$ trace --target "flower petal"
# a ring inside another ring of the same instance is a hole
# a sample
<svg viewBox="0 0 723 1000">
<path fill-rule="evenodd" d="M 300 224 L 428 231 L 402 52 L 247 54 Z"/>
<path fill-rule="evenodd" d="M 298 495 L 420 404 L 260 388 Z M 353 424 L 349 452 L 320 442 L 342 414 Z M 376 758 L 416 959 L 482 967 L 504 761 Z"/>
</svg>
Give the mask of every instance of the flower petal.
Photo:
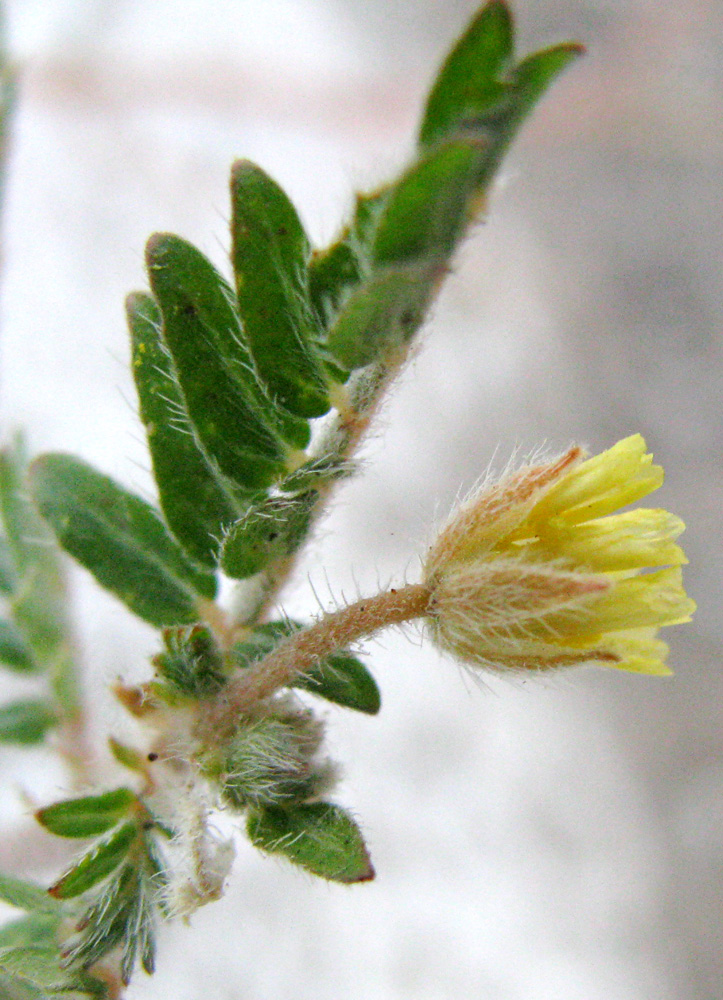
<svg viewBox="0 0 723 1000">
<path fill-rule="evenodd" d="M 682 565 L 687 562 L 683 550 L 673 542 L 684 530 L 685 524 L 681 519 L 664 510 L 643 508 L 574 525 L 568 524 L 557 518 L 540 527 L 540 538 L 525 548 L 525 557 L 533 559 L 564 559 L 566 565 L 576 565 L 593 572 L 622 571 L 650 567 Z"/>
<path fill-rule="evenodd" d="M 534 509 L 531 520 L 538 524 L 557 516 L 569 524 L 576 524 L 606 515 L 649 494 L 662 485 L 664 475 L 662 467 L 652 464 L 652 454 L 646 454 L 646 443 L 639 433 L 622 440 L 611 448 L 583 462 L 553 487 Z"/>
</svg>

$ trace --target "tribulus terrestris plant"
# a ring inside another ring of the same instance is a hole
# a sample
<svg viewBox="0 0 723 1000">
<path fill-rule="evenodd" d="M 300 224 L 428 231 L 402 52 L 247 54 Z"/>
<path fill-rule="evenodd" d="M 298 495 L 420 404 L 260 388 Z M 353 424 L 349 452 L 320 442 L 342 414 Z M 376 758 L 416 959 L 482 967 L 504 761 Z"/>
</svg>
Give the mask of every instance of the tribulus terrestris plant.
<svg viewBox="0 0 723 1000">
<path fill-rule="evenodd" d="M 292 621 L 279 612 L 279 595 L 335 491 L 356 471 L 355 453 L 410 348 L 461 241 L 485 209 L 485 196 L 509 142 L 550 83 L 582 50 L 565 43 L 516 61 L 510 12 L 502 0 L 492 0 L 480 10 L 443 65 L 423 110 L 415 159 L 399 178 L 357 198 L 350 221 L 327 249 L 313 249 L 289 197 L 260 167 L 242 159 L 231 167 L 230 280 L 187 240 L 167 232 L 153 235 L 145 248 L 149 291 L 134 292 L 126 301 L 133 371 L 158 493 L 158 509 L 70 454 L 45 454 L 29 464 L 19 440 L 0 456 L 0 584 L 6 609 L 0 625 L 0 658 L 9 669 L 38 674 L 42 695 L 0 708 L 0 739 L 30 745 L 51 736 L 82 788 L 92 784 L 62 570 L 52 538 L 130 609 L 161 633 L 147 681 L 135 687 L 118 683 L 114 694 L 146 733 L 143 742 L 112 734 L 107 745 L 126 778 L 40 809 L 36 818 L 50 833 L 84 842 L 81 854 L 49 889 L 8 875 L 0 877 L 0 898 L 27 913 L 0 931 L 0 988 L 14 998 L 120 996 L 138 966 L 154 971 L 158 924 L 219 898 L 233 861 L 233 845 L 216 835 L 210 819 L 218 808 L 238 815 L 253 845 L 326 879 L 353 884 L 375 876 L 357 821 L 334 801 L 335 762 L 328 757 L 315 698 L 373 716 L 381 709 L 377 682 L 353 649 L 380 630 L 418 620 L 439 648 L 471 667 L 525 675 L 588 663 L 657 675 L 669 673 L 658 628 L 688 620 L 694 607 L 681 585 L 680 519 L 660 509 L 626 508 L 661 486 L 663 474 L 636 433 L 591 459 L 576 445 L 557 456 L 536 458 L 484 483 L 452 513 L 425 554 L 419 581 L 377 593 L 309 621 Z M 221 576 L 238 582 L 228 606 L 216 600 Z"/>
</svg>

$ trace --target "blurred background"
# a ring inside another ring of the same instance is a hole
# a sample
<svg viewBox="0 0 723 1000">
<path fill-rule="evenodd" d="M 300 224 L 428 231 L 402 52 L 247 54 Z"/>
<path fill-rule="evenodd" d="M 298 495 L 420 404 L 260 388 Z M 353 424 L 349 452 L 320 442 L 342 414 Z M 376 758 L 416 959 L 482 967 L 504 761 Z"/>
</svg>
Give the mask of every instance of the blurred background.
<svg viewBox="0 0 723 1000">
<path fill-rule="evenodd" d="M 718 0 L 517 0 L 520 53 L 568 38 L 584 41 L 589 53 L 554 86 L 512 148 L 491 199 L 489 219 L 468 239 L 410 364 L 366 447 L 367 472 L 342 490 L 283 604 L 289 614 L 301 615 L 415 575 L 432 526 L 492 461 L 502 467 L 511 452 L 581 441 L 597 451 L 639 430 L 668 474 L 656 501 L 686 519 L 687 587 L 700 606 L 695 623 L 669 632 L 675 678 L 658 680 L 593 669 L 527 683 L 473 678 L 411 636 L 388 634 L 368 648 L 385 704 L 376 720 L 329 710 L 330 743 L 346 770 L 338 798 L 357 814 L 372 849 L 378 880 L 352 889 L 326 884 L 259 855 L 239 836 L 237 865 L 225 899 L 163 932 L 157 975 L 135 979 L 130 1000 L 352 1000 L 715 1000 L 723 991 L 723 615 L 721 611 L 723 316 L 723 11 Z M 7 0 L 8 38 L 21 72 L 3 223 L 0 413 L 4 430 L 24 425 L 33 450 L 70 450 L 147 496 L 152 484 L 129 371 L 122 298 L 143 282 L 143 244 L 153 230 L 178 231 L 225 268 L 228 170 L 235 156 L 255 159 L 287 189 L 320 246 L 332 239 L 356 190 L 384 181 L 410 157 L 418 113 L 435 68 L 478 5 L 464 0 Z M 74 568 L 71 572 L 97 733 L 130 731 L 106 691 L 114 677 L 144 678 L 155 635 Z M 6 839 L 0 838 L 0 867 L 9 869 L 28 818 L 24 789 L 45 802 L 63 793 L 67 780 L 46 753 L 1 749 Z M 47 878 L 52 860 L 47 844 L 27 873 Z"/>
</svg>

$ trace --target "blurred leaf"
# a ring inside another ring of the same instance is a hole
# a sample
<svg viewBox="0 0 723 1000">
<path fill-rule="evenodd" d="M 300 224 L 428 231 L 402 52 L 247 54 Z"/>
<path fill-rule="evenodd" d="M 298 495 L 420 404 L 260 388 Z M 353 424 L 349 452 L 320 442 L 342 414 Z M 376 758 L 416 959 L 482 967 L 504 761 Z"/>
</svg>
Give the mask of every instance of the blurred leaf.
<svg viewBox="0 0 723 1000">
<path fill-rule="evenodd" d="M 255 377 L 238 318 L 231 304 L 231 291 L 207 259 L 189 243 L 171 234 L 156 234 L 148 241 L 146 255 L 150 283 L 163 318 L 163 338 L 171 353 L 191 424 L 204 451 L 221 472 L 244 489 L 254 489 L 268 485 L 285 470 L 286 451 L 269 418 L 270 402 L 265 401 L 255 385 Z"/>
<path fill-rule="evenodd" d="M 18 977 L 39 988 L 45 988 L 55 992 L 65 987 L 72 988 L 73 978 L 68 972 L 60 967 L 58 945 L 37 944 L 17 947 L 8 947 L 0 950 L 0 970 L 7 974 Z"/>
<path fill-rule="evenodd" d="M 30 913 L 51 914 L 59 912 L 59 904 L 49 896 L 46 889 L 42 886 L 35 883 L 6 874 L 0 872 L 0 900 L 10 905 Z"/>
<path fill-rule="evenodd" d="M 10 549 L 7 539 L 0 537 L 0 592 L 8 596 L 13 594 L 17 586 L 17 579 Z"/>
<path fill-rule="evenodd" d="M 26 460 L 22 441 L 19 439 L 0 453 L 0 509 L 7 537 L 7 551 L 12 561 L 14 577 L 17 581 L 12 607 L 13 618 L 42 666 L 55 665 L 59 656 L 66 655 L 69 644 L 66 594 L 64 581 L 53 537 L 32 504 L 26 481 Z"/>
<path fill-rule="evenodd" d="M 138 801 L 137 796 L 129 788 L 121 787 L 105 793 L 61 801 L 36 812 L 36 818 L 44 827 L 57 836 L 76 838 L 83 838 L 99 835 L 108 831 L 131 812 Z"/>
<path fill-rule="evenodd" d="M 52 705 L 46 701 L 35 699 L 23 699 L 0 707 L 0 742 L 9 743 L 17 743 L 23 745 L 32 745 L 42 742 L 48 730 L 52 728 L 58 724 L 58 717 Z"/>
<path fill-rule="evenodd" d="M 414 266 L 388 268 L 378 271 L 372 279 L 358 289 L 346 302 L 329 334 L 328 347 L 343 365 L 351 369 L 361 367 L 390 354 L 409 341 L 421 322 L 432 291 L 433 272 L 427 263 Z"/>
<path fill-rule="evenodd" d="M 371 880 L 374 876 L 374 870 L 361 834 L 356 824 L 346 811 L 330 803 L 317 802 L 288 808 L 276 807 L 253 808 L 249 812 L 247 823 L 248 834 L 254 846 L 268 853 L 280 854 L 312 873 L 333 881 L 351 883 Z"/>
<path fill-rule="evenodd" d="M 154 508 L 76 458 L 60 454 L 48 454 L 33 463 L 31 478 L 35 498 L 41 512 L 51 525 L 63 547 L 94 575 L 99 583 L 115 593 L 131 610 L 153 625 L 160 626 L 193 621 L 198 618 L 198 595 L 212 600 L 216 589 L 215 576 L 195 568 L 168 532 Z"/>
<path fill-rule="evenodd" d="M 270 497 L 249 507 L 243 518 L 230 526 L 224 538 L 221 553 L 221 567 L 228 576 L 237 579 L 243 579 L 261 571 L 273 560 L 280 559 L 293 552 L 306 536 L 317 495 L 314 491 L 294 496 Z"/>
<path fill-rule="evenodd" d="M 119 867 L 138 838 L 138 826 L 131 822 L 119 827 L 114 834 L 107 839 L 98 843 L 87 853 L 48 890 L 54 898 L 63 899 L 73 898 L 85 892 L 106 878 Z"/>
<path fill-rule="evenodd" d="M 126 310 L 132 341 L 132 367 L 140 404 L 140 416 L 145 426 L 162 510 L 170 529 L 192 558 L 209 567 L 217 566 L 218 545 L 225 526 L 238 518 L 242 509 L 225 488 L 197 445 L 190 428 L 183 398 L 168 351 L 161 338 L 161 314 L 152 297 L 136 292 L 126 299 Z"/>
<path fill-rule="evenodd" d="M 56 933 L 61 919 L 59 912 L 54 915 L 47 914 L 34 914 L 10 921 L 0 926 L 0 948 L 11 947 L 20 947 L 37 944 L 46 945 L 54 945 Z"/>
<path fill-rule="evenodd" d="M 377 227 L 373 247 L 375 264 L 401 264 L 427 258 L 444 261 L 450 256 L 467 220 L 468 203 L 474 189 L 475 176 L 481 156 L 479 143 L 458 141 L 443 144 L 430 151 L 409 170 L 393 188 Z"/>
<path fill-rule="evenodd" d="M 24 638 L 15 625 L 11 622 L 0 619 L 0 663 L 18 672 L 33 672 L 38 669 L 38 665 L 33 656 L 32 652 Z"/>
<path fill-rule="evenodd" d="M 40 943 L 0 949 L 0 974 L 8 975 L 12 991 L 7 997 L 3 993 L 3 1000 L 79 1000 L 90 997 L 107 997 L 107 990 L 102 982 L 86 974 L 67 970 L 62 965 L 58 944 Z"/>
<path fill-rule="evenodd" d="M 495 105 L 504 94 L 504 85 L 498 81 L 511 64 L 513 53 L 513 24 L 507 4 L 501 0 L 492 0 L 481 8 L 445 61 L 429 94 L 420 131 L 420 145 L 429 146 L 453 135 L 482 112 Z"/>
<path fill-rule="evenodd" d="M 237 297 L 245 331 L 258 369 L 272 396 L 291 412 L 307 418 L 321 416 L 330 409 L 327 384 L 320 359 L 314 347 L 314 339 L 318 337 L 308 296 L 307 274 L 310 246 L 293 204 L 276 182 L 257 166 L 244 159 L 233 164 L 231 175 L 232 235 L 231 257 L 235 276 Z"/>
<path fill-rule="evenodd" d="M 568 42 L 559 44 L 533 54 L 526 58 L 517 66 L 512 75 L 512 84 L 515 90 L 515 103 L 517 116 L 521 119 L 527 116 L 539 99 L 558 75 L 573 61 L 585 52 L 584 47 L 577 43 Z"/>
<path fill-rule="evenodd" d="M 145 772 L 147 763 L 147 758 L 134 748 L 123 743 L 111 736 L 108 740 L 109 749 L 117 762 L 128 769 L 141 773 Z"/>
<path fill-rule="evenodd" d="M 16 977 L 10 977 L 0 972 L 0 996 L 5 1000 L 49 1000 L 49 995 L 46 991 L 41 992 L 38 988 L 32 986 L 26 982 L 20 980 Z M 72 1000 L 72 998 L 66 996 L 65 1000 Z"/>
<path fill-rule="evenodd" d="M 138 856 L 133 861 L 123 865 L 96 895 L 92 902 L 81 914 L 77 924 L 77 931 L 64 945 L 64 964 L 75 969 L 87 969 L 110 952 L 118 948 L 123 982 L 127 985 L 138 953 L 145 971 L 152 973 L 154 960 L 154 918 L 157 896 L 164 880 L 156 866 L 150 863 L 150 858 Z"/>
</svg>

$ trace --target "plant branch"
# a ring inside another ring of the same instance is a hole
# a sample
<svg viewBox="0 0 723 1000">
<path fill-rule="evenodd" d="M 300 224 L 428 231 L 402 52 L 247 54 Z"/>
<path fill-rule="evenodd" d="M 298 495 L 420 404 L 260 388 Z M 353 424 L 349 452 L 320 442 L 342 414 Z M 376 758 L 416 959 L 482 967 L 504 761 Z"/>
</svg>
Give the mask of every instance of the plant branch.
<svg viewBox="0 0 723 1000">
<path fill-rule="evenodd" d="M 380 406 L 386 391 L 403 366 L 408 356 L 411 344 L 405 344 L 396 351 L 353 377 L 337 404 L 336 412 L 310 455 L 310 459 L 324 458 L 339 464 L 350 461 L 360 444 Z M 243 594 L 238 606 L 241 610 L 234 615 L 234 626 L 244 626 L 264 621 L 280 592 L 286 584 L 296 565 L 296 557 L 306 539 L 302 539 L 294 552 L 274 562 L 260 575 L 253 594 Z M 332 479 L 318 489 L 318 496 L 306 536 L 311 533 L 318 519 L 323 515 L 331 493 L 339 480 Z"/>
<path fill-rule="evenodd" d="M 288 637 L 263 659 L 226 685 L 222 693 L 203 715 L 200 727 L 210 734 L 232 728 L 237 717 L 305 673 L 324 656 L 374 634 L 382 629 L 424 616 L 430 603 L 431 592 L 425 584 L 414 584 L 398 590 L 394 589 L 358 601 L 339 610 L 325 615 L 312 625 Z"/>
</svg>

